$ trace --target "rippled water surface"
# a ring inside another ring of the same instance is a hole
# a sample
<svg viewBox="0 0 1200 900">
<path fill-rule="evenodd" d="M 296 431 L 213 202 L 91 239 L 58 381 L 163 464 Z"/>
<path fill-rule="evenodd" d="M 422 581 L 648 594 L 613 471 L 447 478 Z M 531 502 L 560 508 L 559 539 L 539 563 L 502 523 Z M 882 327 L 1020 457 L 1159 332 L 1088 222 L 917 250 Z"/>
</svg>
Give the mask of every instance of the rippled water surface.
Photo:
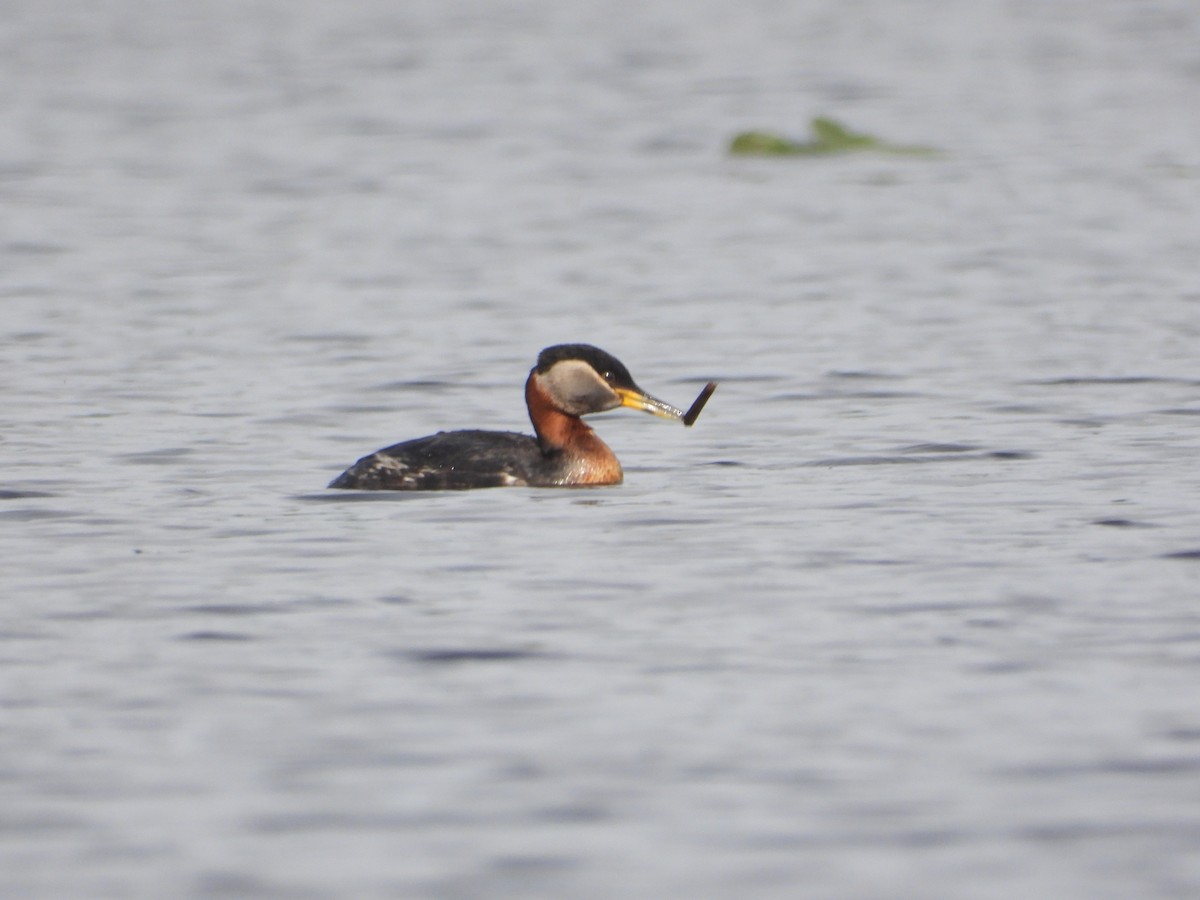
<svg viewBox="0 0 1200 900">
<path fill-rule="evenodd" d="M 9 3 L 0 24 L 0 424 L 0 893 L 13 897 L 1182 897 L 1200 894 L 1200 124 L 1200 15 L 1190 2 L 642 3 L 120 3 Z M 693 430 L 626 412 L 593 421 L 627 468 L 621 488 L 408 495 L 329 492 L 322 486 L 358 456 L 401 439 L 453 427 L 526 428 L 520 384 L 542 345 L 582 339 L 617 354 L 647 390 L 684 407 L 710 377 L 723 383 Z M 803 137 L 813 115 L 944 152 L 936 158 L 729 159 L 724 148 L 737 130 L 764 127 Z"/>
</svg>

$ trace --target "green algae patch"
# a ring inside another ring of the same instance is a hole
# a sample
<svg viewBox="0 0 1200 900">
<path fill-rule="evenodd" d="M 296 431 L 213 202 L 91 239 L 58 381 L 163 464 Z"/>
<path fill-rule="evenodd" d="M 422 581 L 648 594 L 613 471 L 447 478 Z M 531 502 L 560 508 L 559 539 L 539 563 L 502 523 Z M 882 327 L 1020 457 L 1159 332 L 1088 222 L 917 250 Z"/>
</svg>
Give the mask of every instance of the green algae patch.
<svg viewBox="0 0 1200 900">
<path fill-rule="evenodd" d="M 866 151 L 896 155 L 927 156 L 937 155 L 940 151 L 928 146 L 892 144 L 865 133 L 853 132 L 837 121 L 827 117 L 816 117 L 811 122 L 812 139 L 808 141 L 796 141 L 771 132 L 759 131 L 743 132 L 734 137 L 730 145 L 730 153 L 734 155 L 755 156 L 817 156 Z"/>
</svg>

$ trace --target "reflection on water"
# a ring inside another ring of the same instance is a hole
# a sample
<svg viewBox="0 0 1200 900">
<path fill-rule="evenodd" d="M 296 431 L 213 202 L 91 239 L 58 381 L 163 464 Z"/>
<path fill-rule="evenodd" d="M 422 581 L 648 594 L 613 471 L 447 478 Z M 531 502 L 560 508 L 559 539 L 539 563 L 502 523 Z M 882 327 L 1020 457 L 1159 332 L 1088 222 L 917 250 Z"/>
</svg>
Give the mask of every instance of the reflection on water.
<svg viewBox="0 0 1200 900">
<path fill-rule="evenodd" d="M 1195 783 L 1200 762 L 1197 466 L 1196 239 L 1194 14 L 1186 4 L 1011 10 L 1003 4 L 727 7 L 538 5 L 471 12 L 439 4 L 292 5 L 230 11 L 125 1 L 33 7 L 0 21 L 0 73 L 12 87 L 0 112 L 0 297 L 4 354 L 0 606 L 0 891 L 7 896 L 707 896 L 1177 897 L 1200 892 Z M 712 378 L 722 384 L 692 430 L 614 412 L 592 423 L 626 465 L 621 488 L 408 494 L 323 491 L 322 486 L 364 449 L 447 428 L 528 429 L 521 385 L 538 348 L 570 340 L 597 343 L 680 397 Z M 793 128 L 820 114 L 946 153 L 935 159 L 733 160 L 722 152 L 738 130 Z"/>
</svg>

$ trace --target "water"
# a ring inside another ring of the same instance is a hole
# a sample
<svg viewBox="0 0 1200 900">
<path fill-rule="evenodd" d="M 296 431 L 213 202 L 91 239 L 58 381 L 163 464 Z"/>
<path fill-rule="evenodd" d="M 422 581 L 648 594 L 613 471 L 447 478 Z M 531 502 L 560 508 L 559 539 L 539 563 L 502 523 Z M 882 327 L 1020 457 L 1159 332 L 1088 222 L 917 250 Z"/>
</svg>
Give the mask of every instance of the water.
<svg viewBox="0 0 1200 900">
<path fill-rule="evenodd" d="M 0 505 L 0 886 L 8 897 L 1184 897 L 1200 893 L 1200 474 L 1200 298 L 1195 273 L 1200 223 L 1199 16 L 1189 3 L 549 4 L 10 3 L 0 26 L 0 291 L 3 374 Z M 445 427 L 525 428 L 520 383 L 542 345 L 586 339 L 618 355 L 647 390 L 684 407 L 710 377 L 723 383 L 694 430 L 627 412 L 595 421 L 626 466 L 625 486 L 589 491 L 512 490 L 424 496 L 330 494 L 322 486 L 362 453 Z M 940 159 L 731 160 L 722 148 L 737 130 L 768 127 L 800 136 L 819 113 L 898 142 L 940 145 Z"/>
</svg>

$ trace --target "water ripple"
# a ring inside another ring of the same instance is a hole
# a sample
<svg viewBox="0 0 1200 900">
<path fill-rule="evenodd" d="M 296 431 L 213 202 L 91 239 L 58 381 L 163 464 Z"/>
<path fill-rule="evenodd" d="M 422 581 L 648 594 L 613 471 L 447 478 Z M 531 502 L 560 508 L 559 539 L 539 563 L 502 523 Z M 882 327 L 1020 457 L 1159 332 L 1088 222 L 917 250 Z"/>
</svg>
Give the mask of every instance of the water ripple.
<svg viewBox="0 0 1200 900">
<path fill-rule="evenodd" d="M 436 665 L 451 665 L 475 662 L 502 662 L 532 659 L 544 659 L 551 658 L 550 654 L 538 651 L 508 648 L 467 647 L 469 648 L 441 648 L 418 650 L 397 651 L 394 655 L 407 660 Z"/>
</svg>

